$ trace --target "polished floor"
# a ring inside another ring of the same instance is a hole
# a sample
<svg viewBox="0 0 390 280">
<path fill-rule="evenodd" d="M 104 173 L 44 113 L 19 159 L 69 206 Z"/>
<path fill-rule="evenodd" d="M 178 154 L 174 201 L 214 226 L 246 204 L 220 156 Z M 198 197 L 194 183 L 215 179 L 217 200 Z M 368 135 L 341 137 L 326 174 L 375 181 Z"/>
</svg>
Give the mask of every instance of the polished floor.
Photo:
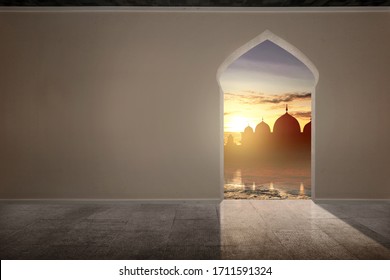
<svg viewBox="0 0 390 280">
<path fill-rule="evenodd" d="M 363 202 L 314 203 L 310 200 L 300 201 L 271 201 L 225 200 L 221 204 L 193 203 L 169 204 L 141 204 L 125 202 L 98 203 L 66 202 L 0 202 L 0 259 L 6 259 L 390 259 L 390 202 L 369 203 Z"/>
</svg>

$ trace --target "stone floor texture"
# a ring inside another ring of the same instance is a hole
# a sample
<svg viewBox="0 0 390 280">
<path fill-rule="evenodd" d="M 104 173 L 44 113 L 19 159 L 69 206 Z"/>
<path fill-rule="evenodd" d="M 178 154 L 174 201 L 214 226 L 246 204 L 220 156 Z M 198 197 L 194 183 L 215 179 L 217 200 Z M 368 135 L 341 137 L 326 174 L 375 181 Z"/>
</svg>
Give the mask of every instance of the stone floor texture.
<svg viewBox="0 0 390 280">
<path fill-rule="evenodd" d="M 226 200 L 219 204 L 196 203 L 160 204 L 145 204 L 129 202 L 34 202 L 25 201 L 0 202 L 0 259 L 6 259 L 390 259 L 390 202 L 343 202 L 315 203 L 310 200 L 272 201 Z"/>
</svg>

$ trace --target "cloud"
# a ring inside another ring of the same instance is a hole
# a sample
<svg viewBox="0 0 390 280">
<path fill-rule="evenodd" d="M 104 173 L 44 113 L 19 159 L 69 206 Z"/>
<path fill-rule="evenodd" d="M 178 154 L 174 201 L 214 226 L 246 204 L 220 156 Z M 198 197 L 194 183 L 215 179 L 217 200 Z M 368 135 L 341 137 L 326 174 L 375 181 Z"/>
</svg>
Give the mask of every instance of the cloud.
<svg viewBox="0 0 390 280">
<path fill-rule="evenodd" d="M 292 112 L 291 114 L 295 117 L 300 118 L 311 118 L 311 112 L 309 111 L 300 111 L 296 112 Z"/>
<path fill-rule="evenodd" d="M 307 100 L 311 98 L 311 93 L 307 92 L 301 93 L 286 93 L 279 95 L 269 95 L 247 94 L 244 95 L 231 93 L 225 93 L 225 100 L 234 100 L 241 103 L 246 104 L 275 104 L 286 103 L 291 102 L 295 100 Z"/>
<path fill-rule="evenodd" d="M 257 91 L 249 90 L 244 90 L 243 92 L 247 94 L 260 95 L 265 95 L 265 93 Z"/>
</svg>

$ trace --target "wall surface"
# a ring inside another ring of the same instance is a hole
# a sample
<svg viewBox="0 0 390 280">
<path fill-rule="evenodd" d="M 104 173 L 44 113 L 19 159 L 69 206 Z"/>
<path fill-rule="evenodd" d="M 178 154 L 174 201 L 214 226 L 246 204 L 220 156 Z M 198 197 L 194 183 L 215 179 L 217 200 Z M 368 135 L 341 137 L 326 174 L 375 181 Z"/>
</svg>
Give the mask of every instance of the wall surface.
<svg viewBox="0 0 390 280">
<path fill-rule="evenodd" d="M 103 12 L 2 12 L 0 17 L 0 198 L 105 198 L 136 199 L 221 199 L 221 155 L 221 97 L 216 77 L 217 69 L 231 53 L 267 29 L 295 46 L 311 60 L 320 72 L 315 99 L 315 198 L 390 198 L 390 118 L 390 12 L 297 12 L 293 13 L 263 12 Z"/>
</svg>

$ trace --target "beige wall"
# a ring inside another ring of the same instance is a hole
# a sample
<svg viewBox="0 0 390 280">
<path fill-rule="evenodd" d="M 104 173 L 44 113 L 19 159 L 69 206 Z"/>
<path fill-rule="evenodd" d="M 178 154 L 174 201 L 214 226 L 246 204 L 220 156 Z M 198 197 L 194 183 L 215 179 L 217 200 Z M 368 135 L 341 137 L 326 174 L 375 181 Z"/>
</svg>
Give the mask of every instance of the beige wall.
<svg viewBox="0 0 390 280">
<path fill-rule="evenodd" d="M 315 190 L 317 198 L 390 198 L 390 117 L 390 12 L 350 13 L 260 13 L 168 12 L 0 12 L 0 198 L 105 198 L 136 199 L 219 199 L 221 192 L 221 125 L 220 92 L 215 78 L 218 67 L 232 52 L 267 29 L 295 46 L 311 60 L 320 72 L 315 101 L 316 141 Z"/>
</svg>

